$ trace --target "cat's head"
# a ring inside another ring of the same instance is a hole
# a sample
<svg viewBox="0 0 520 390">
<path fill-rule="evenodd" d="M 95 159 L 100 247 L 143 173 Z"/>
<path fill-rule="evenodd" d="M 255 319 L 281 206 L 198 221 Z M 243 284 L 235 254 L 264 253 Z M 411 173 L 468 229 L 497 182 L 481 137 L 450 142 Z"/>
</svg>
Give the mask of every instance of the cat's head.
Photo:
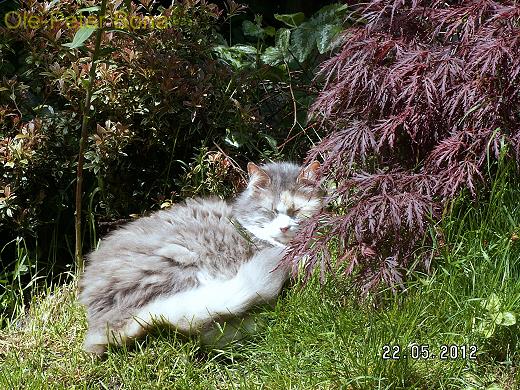
<svg viewBox="0 0 520 390">
<path fill-rule="evenodd" d="M 301 167 L 295 164 L 286 162 L 278 163 L 270 163 L 260 166 L 250 163 L 248 165 L 249 182 L 246 189 L 237 199 L 234 205 L 235 216 L 242 226 L 256 237 L 276 245 L 286 245 L 295 235 L 301 223 L 307 218 L 319 212 L 323 206 L 323 192 L 316 180 L 316 172 L 321 165 L 315 161 L 305 167 Z"/>
</svg>

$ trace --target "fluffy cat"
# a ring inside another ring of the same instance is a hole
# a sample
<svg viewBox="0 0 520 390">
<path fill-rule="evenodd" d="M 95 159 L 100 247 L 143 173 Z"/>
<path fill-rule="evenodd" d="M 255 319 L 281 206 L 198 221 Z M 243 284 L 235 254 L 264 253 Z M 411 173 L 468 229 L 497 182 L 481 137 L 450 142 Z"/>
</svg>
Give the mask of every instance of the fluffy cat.
<svg viewBox="0 0 520 390">
<path fill-rule="evenodd" d="M 322 209 L 322 192 L 315 180 L 319 162 L 314 162 L 303 168 L 291 163 L 268 163 L 260 167 L 252 163 L 248 164 L 249 181 L 246 190 L 231 204 L 215 198 L 203 199 L 189 199 L 185 203 L 134 221 L 111 233 L 101 241 L 99 248 L 88 256 L 86 269 L 80 281 L 79 301 L 87 307 L 88 329 L 84 345 L 84 350 L 97 354 L 104 353 L 108 344 L 122 344 L 143 334 L 155 323 L 166 323 L 186 334 L 208 334 L 216 322 L 228 318 L 240 318 L 251 306 L 275 300 L 289 275 L 289 268 L 280 264 L 287 244 L 294 236 L 301 221 Z"/>
</svg>

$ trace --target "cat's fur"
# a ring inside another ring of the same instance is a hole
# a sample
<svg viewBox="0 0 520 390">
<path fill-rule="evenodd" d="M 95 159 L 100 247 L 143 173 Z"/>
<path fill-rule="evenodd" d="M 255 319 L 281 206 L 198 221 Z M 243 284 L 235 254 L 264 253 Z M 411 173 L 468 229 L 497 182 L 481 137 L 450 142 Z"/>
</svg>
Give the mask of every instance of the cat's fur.
<svg viewBox="0 0 520 390">
<path fill-rule="evenodd" d="M 251 163 L 247 166 L 250 178 L 247 188 L 232 204 L 216 199 L 191 199 L 182 204 L 137 220 L 115 231 L 102 240 L 97 250 L 89 255 L 85 272 L 80 281 L 80 300 L 87 308 L 88 330 L 84 346 L 86 351 L 100 354 L 104 352 L 108 344 L 119 344 L 141 335 L 155 322 L 166 323 L 187 334 L 209 332 L 214 322 L 227 317 L 239 316 L 253 305 L 275 299 L 289 275 L 288 267 L 279 265 L 286 246 L 296 232 L 301 221 L 322 208 L 322 193 L 315 181 L 315 173 L 320 164 L 315 162 L 304 168 L 291 163 L 271 163 L 259 167 Z"/>
</svg>

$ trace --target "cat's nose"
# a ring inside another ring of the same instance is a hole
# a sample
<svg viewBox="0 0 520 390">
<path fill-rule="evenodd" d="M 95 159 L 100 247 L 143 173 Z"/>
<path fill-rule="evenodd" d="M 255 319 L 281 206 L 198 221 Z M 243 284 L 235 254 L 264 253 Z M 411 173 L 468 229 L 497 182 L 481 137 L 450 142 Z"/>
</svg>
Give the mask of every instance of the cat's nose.
<svg viewBox="0 0 520 390">
<path fill-rule="evenodd" d="M 280 229 L 282 233 L 286 233 L 289 229 L 289 226 L 285 226 L 287 227 L 280 227 Z"/>
</svg>

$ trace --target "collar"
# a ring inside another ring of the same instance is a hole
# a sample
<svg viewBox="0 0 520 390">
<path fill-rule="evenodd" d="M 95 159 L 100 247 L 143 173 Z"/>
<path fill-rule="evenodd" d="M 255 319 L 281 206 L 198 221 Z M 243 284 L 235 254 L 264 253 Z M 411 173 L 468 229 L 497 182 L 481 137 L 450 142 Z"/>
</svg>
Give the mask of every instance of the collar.
<svg viewBox="0 0 520 390">
<path fill-rule="evenodd" d="M 264 239 L 257 236 L 252 232 L 243 226 L 236 218 L 231 218 L 233 219 L 229 219 L 230 223 L 234 226 L 242 237 L 251 244 L 259 249 L 267 247 L 286 247 L 283 244 L 276 242 Z"/>
</svg>

